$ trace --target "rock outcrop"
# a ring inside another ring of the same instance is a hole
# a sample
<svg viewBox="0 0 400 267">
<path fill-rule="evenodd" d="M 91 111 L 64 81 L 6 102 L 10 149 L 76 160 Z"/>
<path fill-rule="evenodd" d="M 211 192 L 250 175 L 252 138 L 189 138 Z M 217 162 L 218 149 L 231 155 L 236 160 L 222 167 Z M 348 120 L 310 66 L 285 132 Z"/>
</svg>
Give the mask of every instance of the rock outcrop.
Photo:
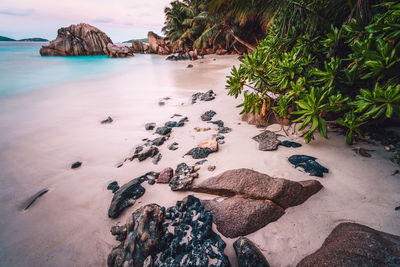
<svg viewBox="0 0 400 267">
<path fill-rule="evenodd" d="M 138 40 L 134 40 L 133 42 L 132 40 L 132 51 L 135 53 L 143 53 L 148 52 L 149 46 L 149 45 Z"/>
<path fill-rule="evenodd" d="M 228 258 L 224 253 L 226 245 L 219 235 L 212 231 L 212 216 L 209 212 L 205 211 L 198 199 L 192 196 L 188 196 L 182 201 L 178 201 L 176 205 L 167 209 L 154 204 L 147 205 L 136 210 L 123 226 L 116 226 L 112 227 L 111 232 L 121 243 L 110 252 L 107 263 L 109 267 L 118 267 L 133 266 L 137 267 L 148 266 L 213 266 L 226 267 L 230 266 Z"/>
<path fill-rule="evenodd" d="M 297 267 L 310 266 L 400 266 L 400 237 L 375 230 L 366 226 L 354 223 L 342 223 L 337 226 L 334 229 L 324 242 L 321 248 L 312 254 L 306 257 L 298 263 Z"/>
<path fill-rule="evenodd" d="M 161 55 L 167 55 L 171 53 L 171 50 L 169 46 L 168 46 L 163 38 L 153 32 L 150 31 L 148 34 L 149 45 L 149 49 L 150 53 L 153 53 Z"/>
<path fill-rule="evenodd" d="M 107 46 L 107 55 L 110 57 L 130 57 L 134 56 L 133 52 L 129 47 L 125 46 L 118 46 L 111 43 L 110 42 Z"/>
<path fill-rule="evenodd" d="M 58 29 L 57 39 L 51 41 L 49 45 L 43 46 L 40 50 L 40 54 L 43 56 L 67 56 L 90 55 L 104 55 L 108 53 L 107 46 L 110 42 L 112 45 L 112 40 L 103 32 L 97 28 L 85 23 L 81 23 L 76 25 L 72 25 L 68 27 Z"/>
<path fill-rule="evenodd" d="M 211 211 L 218 230 L 225 236 L 231 238 L 246 235 L 251 233 L 278 219 L 283 215 L 286 208 L 302 204 L 311 196 L 319 191 L 323 187 L 318 181 L 312 180 L 297 182 L 279 178 L 273 178 L 265 174 L 248 169 L 235 169 L 223 173 L 217 176 L 208 179 L 198 185 L 192 186 L 191 191 L 212 194 L 228 198 L 221 200 L 204 200 L 202 202 L 206 209 Z"/>
<path fill-rule="evenodd" d="M 240 237 L 240 238 L 236 240 L 233 244 L 238 261 L 238 266 L 241 267 L 269 267 L 269 263 L 268 262 L 264 256 L 260 251 L 248 238 L 244 237 Z"/>
</svg>

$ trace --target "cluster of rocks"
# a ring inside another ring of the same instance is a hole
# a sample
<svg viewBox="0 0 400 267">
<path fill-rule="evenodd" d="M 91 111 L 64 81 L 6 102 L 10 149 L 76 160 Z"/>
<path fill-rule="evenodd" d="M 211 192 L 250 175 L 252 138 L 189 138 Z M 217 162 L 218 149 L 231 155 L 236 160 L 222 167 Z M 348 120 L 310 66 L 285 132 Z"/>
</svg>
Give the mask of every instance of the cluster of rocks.
<svg viewBox="0 0 400 267">
<path fill-rule="evenodd" d="M 154 204 L 144 206 L 136 210 L 123 226 L 115 226 L 111 229 L 111 233 L 121 242 L 117 247 L 113 248 L 108 257 L 107 263 L 109 267 L 138 266 L 230 266 L 229 258 L 223 253 L 226 245 L 219 235 L 212 231 L 212 215 L 207 211 L 205 211 L 199 200 L 193 196 L 189 196 L 182 201 L 178 201 L 176 205 L 167 209 Z"/>
<path fill-rule="evenodd" d="M 232 130 L 231 128 L 227 127 L 224 126 L 224 122 L 222 120 L 219 120 L 215 121 L 211 121 L 207 122 L 210 123 L 214 124 L 218 126 L 218 133 L 221 134 L 225 134 L 231 132 Z"/>
<path fill-rule="evenodd" d="M 182 127 L 188 120 L 187 116 L 178 121 L 169 121 L 164 124 L 164 126 L 159 127 L 155 129 L 156 125 L 155 123 L 149 123 L 145 124 L 145 130 L 155 130 L 155 134 L 160 136 L 152 140 L 148 139 L 143 139 L 144 143 L 141 144 L 135 147 L 132 155 L 126 158 L 123 163 L 120 164 L 116 167 L 122 167 L 127 160 L 132 161 L 137 158 L 139 161 L 143 161 L 149 158 L 153 158 L 153 163 L 156 164 L 161 160 L 162 156 L 159 152 L 158 147 L 164 144 L 169 138 L 172 128 L 177 127 Z M 175 150 L 175 145 L 178 145 L 175 142 L 173 147 Z"/>
<path fill-rule="evenodd" d="M 217 136 L 215 135 L 209 139 L 198 144 L 198 146 L 192 149 L 185 154 L 185 156 L 188 155 L 192 156 L 193 159 L 202 159 L 208 157 L 209 154 L 213 153 L 218 151 L 218 146 Z M 218 140 L 222 140 L 220 139 L 218 139 Z"/>
<path fill-rule="evenodd" d="M 203 101 L 209 101 L 214 100 L 216 95 L 213 91 L 214 90 L 210 90 L 204 93 L 199 92 L 192 95 L 192 104 L 196 103 L 198 101 L 196 100 Z"/>
<path fill-rule="evenodd" d="M 318 181 L 312 180 L 297 182 L 279 178 L 273 178 L 265 174 L 248 169 L 237 169 L 230 170 L 211 178 L 197 185 L 192 186 L 191 191 L 217 195 L 225 198 L 224 199 L 202 200 L 203 206 L 213 214 L 213 219 L 220 233 L 227 237 L 231 238 L 250 234 L 278 219 L 284 214 L 286 208 L 302 204 L 311 196 L 321 190 L 322 186 Z M 236 215 L 241 213 L 241 217 Z"/>
<path fill-rule="evenodd" d="M 177 167 L 174 174 L 170 180 L 169 185 L 172 191 L 177 191 L 188 190 L 192 186 L 194 179 L 199 177 L 199 174 L 196 172 L 201 168 L 193 166 L 189 166 L 185 163 L 179 163 Z"/>
<path fill-rule="evenodd" d="M 300 167 L 307 173 L 309 173 L 311 176 L 322 177 L 324 173 L 328 173 L 329 171 L 328 169 L 316 162 L 316 158 L 314 157 L 303 155 L 294 155 L 290 157 L 289 156 L 288 160 L 295 168 Z"/>
<path fill-rule="evenodd" d="M 206 112 L 202 115 L 201 116 L 201 120 L 204 121 L 211 121 L 212 119 L 216 114 L 216 112 L 212 110 L 210 110 Z"/>
<path fill-rule="evenodd" d="M 56 39 L 51 41 L 49 45 L 43 46 L 40 50 L 40 54 L 43 56 L 67 56 L 90 55 L 107 55 L 110 57 L 129 57 L 133 56 L 133 51 L 127 47 L 114 45 L 111 39 L 106 34 L 95 27 L 85 23 L 81 23 L 76 25 L 72 25 L 58 30 Z"/>
<path fill-rule="evenodd" d="M 108 211 L 108 216 L 111 218 L 116 218 L 122 213 L 124 209 L 131 206 L 135 204 L 136 200 L 143 196 L 145 192 L 145 188 L 141 184 L 146 181 L 150 184 L 154 184 L 159 174 L 154 172 L 148 172 L 146 174 L 132 180 L 120 187 L 119 187 L 117 182 L 113 182 L 108 185 L 107 189 L 112 190 L 114 194 Z"/>
<path fill-rule="evenodd" d="M 196 60 L 200 57 L 201 58 L 204 56 L 200 55 L 196 49 L 195 50 L 187 52 L 184 52 L 176 53 L 172 55 L 167 57 L 166 60 L 174 61 L 187 60 Z"/>
</svg>

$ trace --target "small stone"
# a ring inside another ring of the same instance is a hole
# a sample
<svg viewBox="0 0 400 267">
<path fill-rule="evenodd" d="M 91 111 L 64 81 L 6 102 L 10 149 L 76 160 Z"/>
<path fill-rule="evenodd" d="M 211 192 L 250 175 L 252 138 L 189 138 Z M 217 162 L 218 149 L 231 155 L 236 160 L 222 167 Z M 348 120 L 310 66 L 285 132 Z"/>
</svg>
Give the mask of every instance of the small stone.
<svg viewBox="0 0 400 267">
<path fill-rule="evenodd" d="M 169 183 L 171 178 L 173 177 L 173 169 L 171 168 L 166 168 L 162 170 L 157 180 L 157 183 Z"/>
<path fill-rule="evenodd" d="M 268 130 L 267 130 L 252 138 L 254 140 L 259 143 L 258 149 L 262 151 L 269 151 L 276 150 L 281 143 L 277 138 L 276 134 L 275 133 Z"/>
<path fill-rule="evenodd" d="M 328 173 L 329 171 L 328 169 L 316 162 L 316 158 L 304 155 L 294 155 L 288 158 L 288 159 L 291 164 L 294 165 L 295 168 L 299 167 L 303 168 L 305 172 L 309 173 L 311 177 L 312 176 L 323 177 L 323 173 Z"/>
<path fill-rule="evenodd" d="M 287 147 L 297 148 L 302 146 L 301 144 L 296 142 L 285 140 L 283 141 L 282 141 L 280 145 Z"/>
<path fill-rule="evenodd" d="M 174 151 L 178 149 L 178 147 L 177 147 L 179 144 L 175 142 L 170 145 L 168 147 L 169 150 Z"/>
<path fill-rule="evenodd" d="M 213 172 L 216 168 L 217 167 L 213 165 L 209 165 L 211 166 L 208 166 L 208 171 Z"/>
<path fill-rule="evenodd" d="M 220 127 L 218 133 L 223 134 L 224 134 L 228 133 L 232 131 L 232 129 L 228 127 Z"/>
<path fill-rule="evenodd" d="M 169 127 L 165 127 L 166 126 L 162 127 L 158 127 L 156 130 L 156 133 L 160 135 L 166 135 L 170 133 L 172 129 Z"/>
<path fill-rule="evenodd" d="M 159 137 L 151 141 L 152 145 L 159 146 L 161 146 L 166 140 L 167 139 L 163 136 L 161 137 Z"/>
<path fill-rule="evenodd" d="M 108 118 L 100 122 L 103 124 L 112 123 L 113 121 L 113 119 L 109 116 Z"/>
<path fill-rule="evenodd" d="M 152 146 L 143 150 L 138 156 L 138 160 L 141 161 L 142 161 L 150 157 L 153 157 L 159 153 L 158 147 Z"/>
<path fill-rule="evenodd" d="M 187 153 L 184 155 L 191 155 L 193 159 L 200 159 L 205 158 L 210 154 L 212 153 L 212 150 L 208 148 L 203 148 L 197 147 L 192 149 Z"/>
<path fill-rule="evenodd" d="M 197 165 L 202 165 L 206 162 L 208 161 L 205 159 L 200 161 L 199 161 L 194 164 Z"/>
<path fill-rule="evenodd" d="M 213 152 L 217 152 L 218 150 L 218 142 L 214 139 L 209 139 L 209 140 L 201 142 L 198 146 L 200 148 L 208 148 Z"/>
<path fill-rule="evenodd" d="M 216 113 L 216 112 L 212 110 L 210 110 L 206 112 L 202 115 L 201 116 L 201 120 L 204 121 L 211 121 L 214 115 L 215 117 Z"/>
<path fill-rule="evenodd" d="M 224 122 L 222 120 L 219 120 L 215 121 L 211 121 L 207 123 L 211 123 L 216 125 L 220 128 L 224 127 Z"/>
<path fill-rule="evenodd" d="M 395 208 L 396 212 L 398 210 L 400 210 L 400 206 L 399 206 Z"/>
<path fill-rule="evenodd" d="M 388 145 L 390 146 L 385 146 L 385 150 L 389 152 L 393 152 L 395 148 L 395 146 L 393 145 Z"/>
<path fill-rule="evenodd" d="M 73 163 L 71 166 L 72 170 L 73 169 L 79 168 L 82 164 L 82 162 L 78 162 L 80 161 Z"/>
<path fill-rule="evenodd" d="M 112 182 L 107 186 L 107 190 L 111 190 L 112 192 L 113 193 L 114 193 L 120 188 L 117 181 L 114 181 Z"/>
<path fill-rule="evenodd" d="M 187 65 L 187 68 L 191 68 L 195 67 L 191 64 Z"/>
<path fill-rule="evenodd" d="M 168 121 L 170 122 L 166 122 L 164 126 L 167 127 L 174 128 L 172 127 L 177 127 L 178 123 L 174 121 Z"/>
<path fill-rule="evenodd" d="M 157 165 L 159 161 L 160 161 L 162 157 L 161 153 L 157 153 L 159 154 L 155 157 L 154 158 L 152 162 L 153 162 L 153 164 Z"/>
<path fill-rule="evenodd" d="M 158 102 L 159 107 L 160 106 L 164 106 L 165 104 L 165 102 L 161 100 Z"/>
<path fill-rule="evenodd" d="M 148 130 L 153 130 L 155 128 L 156 124 L 157 123 L 146 123 L 145 125 L 145 129 Z"/>
</svg>

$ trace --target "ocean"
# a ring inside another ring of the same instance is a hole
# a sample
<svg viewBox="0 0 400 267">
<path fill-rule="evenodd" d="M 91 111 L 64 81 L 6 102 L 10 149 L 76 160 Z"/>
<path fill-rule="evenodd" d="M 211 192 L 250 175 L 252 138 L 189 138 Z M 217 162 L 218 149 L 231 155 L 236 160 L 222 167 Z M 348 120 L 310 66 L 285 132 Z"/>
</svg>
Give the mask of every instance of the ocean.
<svg viewBox="0 0 400 267">
<path fill-rule="evenodd" d="M 116 73 L 125 69 L 134 67 L 149 61 L 153 61 L 160 62 L 160 58 L 143 55 L 137 55 L 132 58 L 110 58 L 103 56 L 45 57 L 40 56 L 39 51 L 42 45 L 46 45 L 48 43 L 36 42 L 0 42 L 0 97 L 7 97 L 59 84 L 65 82 L 69 82 L 85 78 L 89 78 Z"/>
</svg>

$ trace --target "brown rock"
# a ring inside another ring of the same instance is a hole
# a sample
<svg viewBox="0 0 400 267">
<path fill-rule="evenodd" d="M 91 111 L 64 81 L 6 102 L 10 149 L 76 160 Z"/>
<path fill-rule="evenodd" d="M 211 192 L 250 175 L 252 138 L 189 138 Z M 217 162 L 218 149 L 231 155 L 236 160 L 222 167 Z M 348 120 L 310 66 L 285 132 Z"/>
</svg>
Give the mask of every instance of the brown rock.
<svg viewBox="0 0 400 267">
<path fill-rule="evenodd" d="M 217 176 L 208 179 L 198 185 L 192 186 L 191 191 L 205 193 L 228 197 L 222 201 L 214 200 L 206 200 L 202 201 L 205 208 L 211 212 L 218 230 L 225 236 L 231 238 L 249 234 L 280 218 L 285 213 L 284 209 L 301 204 L 323 187 L 317 180 L 297 182 L 279 178 L 273 178 L 267 175 L 248 169 L 237 169 L 224 172 Z"/>
<path fill-rule="evenodd" d="M 134 56 L 133 52 L 129 47 L 125 46 L 118 46 L 111 43 L 110 42 L 107 46 L 107 55 L 110 57 L 130 57 Z"/>
<path fill-rule="evenodd" d="M 89 55 L 103 55 L 108 53 L 107 46 L 110 42 L 112 45 L 112 40 L 103 32 L 97 28 L 85 23 L 81 23 L 76 25 L 72 25 L 68 27 L 58 29 L 57 37 L 55 40 L 51 41 L 49 45 L 43 46 L 40 50 L 40 54 L 43 56 L 66 56 Z"/>
<path fill-rule="evenodd" d="M 133 42 L 132 40 L 132 49 L 134 53 L 144 53 L 148 51 L 149 47 L 148 45 L 138 40 L 134 40 Z"/>
<path fill-rule="evenodd" d="M 214 54 L 215 53 L 214 49 L 210 48 L 207 48 L 205 51 L 206 54 Z"/>
<path fill-rule="evenodd" d="M 245 121 L 249 124 L 259 126 L 264 126 L 266 127 L 271 124 L 276 123 L 276 119 L 272 116 L 270 117 L 270 121 L 267 121 L 267 119 L 259 114 L 257 113 L 254 114 L 250 113 L 245 113 L 241 116 L 241 120 L 244 121 Z"/>
<path fill-rule="evenodd" d="M 165 42 L 164 38 L 163 38 L 159 36 L 153 32 L 150 31 L 148 34 L 149 46 L 149 52 L 161 55 L 166 55 L 171 53 L 171 50 Z"/>
<path fill-rule="evenodd" d="M 386 233 L 378 231 L 363 225 L 352 223 L 341 223 L 334 229 L 324 242 L 321 248 L 312 254 L 306 257 L 298 263 L 298 267 L 307 266 L 400 266 L 400 237 Z"/>
<path fill-rule="evenodd" d="M 233 197 L 227 198 L 222 201 L 214 200 L 202 200 L 201 202 L 205 209 L 210 211 L 213 215 L 213 221 L 216 225 L 219 232 L 226 237 L 231 238 L 250 234 L 265 226 L 269 223 L 277 220 L 285 213 L 284 209 L 269 200 L 258 200 L 247 198 L 243 198 L 239 196 L 235 196 Z"/>
<path fill-rule="evenodd" d="M 169 167 L 162 170 L 157 180 L 157 183 L 169 183 L 171 178 L 173 177 L 173 169 Z"/>
<path fill-rule="evenodd" d="M 192 191 L 218 195 L 228 197 L 236 195 L 243 195 L 248 198 L 259 199 L 265 199 L 270 200 L 285 209 L 289 207 L 299 205 L 301 204 L 312 195 L 318 192 L 323 186 L 316 180 L 296 182 L 280 178 L 273 178 L 266 174 L 261 173 L 248 169 L 241 169 L 230 170 L 214 177 L 212 177 L 201 183 L 192 187 Z"/>
<path fill-rule="evenodd" d="M 200 148 L 208 148 L 213 152 L 217 152 L 218 150 L 218 144 L 216 140 L 214 139 L 209 139 L 209 140 L 201 142 L 198 146 Z"/>
</svg>

